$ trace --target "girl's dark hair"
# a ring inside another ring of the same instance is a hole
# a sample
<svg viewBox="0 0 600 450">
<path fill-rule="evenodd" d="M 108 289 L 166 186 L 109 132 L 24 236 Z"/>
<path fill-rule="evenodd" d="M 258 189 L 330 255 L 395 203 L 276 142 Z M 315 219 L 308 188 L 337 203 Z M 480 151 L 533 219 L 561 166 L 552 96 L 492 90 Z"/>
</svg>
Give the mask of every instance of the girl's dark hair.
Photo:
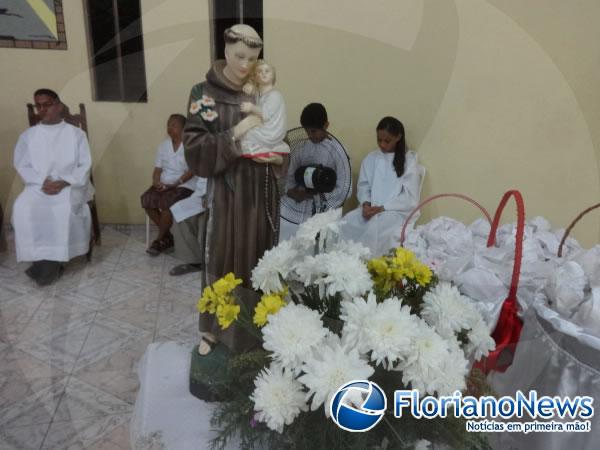
<svg viewBox="0 0 600 450">
<path fill-rule="evenodd" d="M 376 130 L 384 130 L 396 137 L 401 135 L 401 139 L 397 142 L 393 162 L 394 168 L 398 177 L 402 176 L 405 168 L 406 150 L 405 132 L 403 124 L 397 119 L 391 116 L 387 116 L 379 121 Z"/>
<path fill-rule="evenodd" d="M 180 123 L 182 127 L 185 126 L 187 120 L 186 117 L 181 114 L 179 114 L 175 113 L 177 114 L 172 114 L 170 115 L 168 120 L 175 119 L 180 122 Z"/>
</svg>

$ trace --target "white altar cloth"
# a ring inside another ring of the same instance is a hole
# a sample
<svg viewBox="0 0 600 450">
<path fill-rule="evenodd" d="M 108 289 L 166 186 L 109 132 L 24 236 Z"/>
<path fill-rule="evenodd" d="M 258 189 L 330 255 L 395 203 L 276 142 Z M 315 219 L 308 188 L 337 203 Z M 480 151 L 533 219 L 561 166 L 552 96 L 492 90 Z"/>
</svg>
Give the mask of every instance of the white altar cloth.
<svg viewBox="0 0 600 450">
<path fill-rule="evenodd" d="M 131 447 L 136 450 L 203 450 L 209 448 L 209 441 L 217 435 L 211 430 L 210 421 L 215 405 L 198 399 L 189 393 L 189 376 L 191 347 L 174 342 L 159 342 L 150 344 L 140 362 L 138 368 L 140 387 L 130 426 Z M 226 448 L 236 449 L 235 442 Z"/>
</svg>

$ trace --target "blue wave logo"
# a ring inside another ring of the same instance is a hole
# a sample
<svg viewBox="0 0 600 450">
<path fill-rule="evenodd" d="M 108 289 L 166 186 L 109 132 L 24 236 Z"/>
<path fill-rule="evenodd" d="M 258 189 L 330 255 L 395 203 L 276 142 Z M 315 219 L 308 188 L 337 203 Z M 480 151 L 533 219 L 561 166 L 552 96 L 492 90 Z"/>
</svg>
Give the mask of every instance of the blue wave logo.
<svg viewBox="0 0 600 450">
<path fill-rule="evenodd" d="M 337 391 L 330 404 L 330 411 L 333 421 L 341 428 L 347 431 L 354 432 L 364 432 L 370 430 L 381 420 L 385 413 L 387 406 L 387 400 L 384 392 L 376 383 L 366 380 L 355 380 L 344 385 Z"/>
</svg>

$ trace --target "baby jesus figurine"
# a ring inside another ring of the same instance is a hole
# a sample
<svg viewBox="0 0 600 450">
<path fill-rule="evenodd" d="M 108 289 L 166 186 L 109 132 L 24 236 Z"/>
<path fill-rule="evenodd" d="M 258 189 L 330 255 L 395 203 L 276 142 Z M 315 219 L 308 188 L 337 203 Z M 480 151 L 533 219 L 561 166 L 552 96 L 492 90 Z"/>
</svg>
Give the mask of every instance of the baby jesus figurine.
<svg viewBox="0 0 600 450">
<path fill-rule="evenodd" d="M 286 111 L 284 101 L 280 92 L 274 89 L 275 77 L 275 69 L 263 60 L 259 60 L 254 68 L 249 80 L 243 87 L 244 92 L 249 95 L 258 94 L 257 103 L 245 102 L 241 103 L 241 112 L 256 115 L 262 119 L 263 125 L 249 130 L 243 137 L 241 141 L 242 157 L 251 158 L 281 160 L 281 156 L 290 154 L 290 148 L 283 140 L 286 134 Z"/>
</svg>

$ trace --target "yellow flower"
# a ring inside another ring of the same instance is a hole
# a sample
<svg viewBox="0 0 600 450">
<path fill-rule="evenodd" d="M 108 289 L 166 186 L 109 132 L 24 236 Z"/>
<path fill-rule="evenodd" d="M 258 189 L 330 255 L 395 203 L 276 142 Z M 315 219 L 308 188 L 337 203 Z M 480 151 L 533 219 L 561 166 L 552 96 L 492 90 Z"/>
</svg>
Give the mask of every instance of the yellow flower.
<svg viewBox="0 0 600 450">
<path fill-rule="evenodd" d="M 394 264 L 405 269 L 410 269 L 413 265 L 416 260 L 414 253 L 409 250 L 402 248 L 397 248 L 393 257 L 392 260 Z"/>
<path fill-rule="evenodd" d="M 418 284 L 422 286 L 427 286 L 431 281 L 432 276 L 432 272 L 428 266 L 421 263 L 415 266 L 415 278 Z"/>
<path fill-rule="evenodd" d="M 287 292 L 287 288 L 283 293 L 271 294 L 267 294 L 263 295 L 260 301 L 255 308 L 255 313 L 253 321 L 257 326 L 262 327 L 267 323 L 269 315 L 277 313 L 286 303 L 282 298 Z"/>
<path fill-rule="evenodd" d="M 220 279 L 215 282 L 212 286 L 217 296 L 221 297 L 225 296 L 231 292 L 235 287 L 242 283 L 242 280 L 235 278 L 234 274 L 230 272 Z"/>
<path fill-rule="evenodd" d="M 394 287 L 402 287 L 404 280 L 414 280 L 422 286 L 426 286 L 431 282 L 432 274 L 431 270 L 425 265 L 418 260 L 413 252 L 404 248 L 399 247 L 388 255 L 383 257 L 370 260 L 367 266 L 379 295 L 387 295 Z"/>
<path fill-rule="evenodd" d="M 383 258 L 375 258 L 377 259 L 372 259 L 368 262 L 367 267 L 370 272 L 376 277 L 381 277 L 386 275 L 388 270 L 388 266 L 387 261 Z"/>
<path fill-rule="evenodd" d="M 197 309 L 202 313 L 207 313 L 214 314 L 218 305 L 219 301 L 218 297 L 212 288 L 209 286 L 203 290 L 203 293 L 197 304 Z"/>
<path fill-rule="evenodd" d="M 412 261 L 416 260 L 415 254 L 412 251 L 402 247 L 399 247 L 395 249 L 395 256 L 399 258 L 405 258 Z"/>
<path fill-rule="evenodd" d="M 240 310 L 240 306 L 236 304 L 221 303 L 217 307 L 216 314 L 218 322 L 222 329 L 228 328 L 238 317 Z"/>
<path fill-rule="evenodd" d="M 236 279 L 233 273 L 229 273 L 223 277 L 204 289 L 201 297 L 197 305 L 197 309 L 202 313 L 206 313 L 215 314 L 215 313 L 220 305 L 235 305 L 235 298 L 231 293 L 235 287 L 242 283 L 242 279 Z"/>
<path fill-rule="evenodd" d="M 415 279 L 415 271 L 419 262 L 412 251 L 402 248 L 397 248 L 393 257 L 391 257 L 391 264 L 394 268 L 393 275 L 394 280 L 399 282 L 404 278 L 411 279 Z"/>
<path fill-rule="evenodd" d="M 238 303 L 236 303 L 236 299 L 232 294 L 228 294 L 217 298 L 217 307 L 220 305 L 234 305 Z"/>
</svg>

